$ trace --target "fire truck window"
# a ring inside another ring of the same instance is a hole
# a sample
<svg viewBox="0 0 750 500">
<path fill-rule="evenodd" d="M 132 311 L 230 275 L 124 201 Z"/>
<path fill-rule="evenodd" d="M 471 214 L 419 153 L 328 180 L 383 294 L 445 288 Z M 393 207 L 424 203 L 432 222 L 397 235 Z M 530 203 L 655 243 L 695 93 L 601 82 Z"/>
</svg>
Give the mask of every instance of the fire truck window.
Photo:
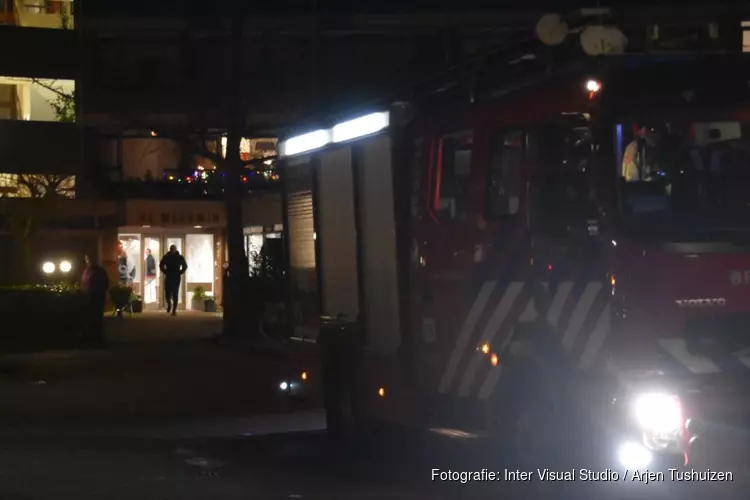
<svg viewBox="0 0 750 500">
<path fill-rule="evenodd" d="M 567 117 L 566 121 L 557 122 L 538 127 L 529 132 L 529 154 L 534 159 L 536 167 L 531 188 L 531 221 L 537 232 L 556 237 L 561 237 L 584 228 L 587 214 L 592 211 L 591 203 L 594 195 L 589 164 L 591 156 L 591 129 L 575 117 Z"/>
<path fill-rule="evenodd" d="M 505 215 L 512 215 L 518 212 L 520 202 L 521 180 L 521 172 L 525 142 L 525 133 L 519 130 L 502 133 L 492 138 L 490 145 L 490 150 L 486 197 L 486 216 L 487 220 L 493 220 Z"/>
<path fill-rule="evenodd" d="M 748 207 L 746 188 L 750 173 L 746 167 L 750 153 L 747 136 L 748 124 L 736 121 L 694 121 L 664 118 L 645 121 L 635 121 L 616 125 L 615 133 L 620 177 L 624 180 L 621 197 L 623 213 L 627 216 L 650 216 L 657 214 L 676 220 L 694 213 L 691 224 L 699 220 L 708 221 L 718 213 L 736 215 L 730 208 Z"/>
<path fill-rule="evenodd" d="M 440 141 L 439 189 L 438 210 L 441 218 L 451 220 L 465 220 L 468 214 L 470 191 L 470 181 L 473 135 L 469 132 L 446 135 Z"/>
</svg>

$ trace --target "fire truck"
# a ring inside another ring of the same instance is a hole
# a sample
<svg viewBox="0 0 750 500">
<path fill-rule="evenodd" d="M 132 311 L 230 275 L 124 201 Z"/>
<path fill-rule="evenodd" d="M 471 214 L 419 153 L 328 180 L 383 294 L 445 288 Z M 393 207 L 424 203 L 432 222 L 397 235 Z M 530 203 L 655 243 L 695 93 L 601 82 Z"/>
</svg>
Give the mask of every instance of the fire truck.
<svg viewBox="0 0 750 500">
<path fill-rule="evenodd" d="M 662 460 L 680 465 L 732 460 L 749 449 L 742 430 L 750 419 L 750 65 L 732 28 L 734 48 L 722 49 L 721 23 L 706 18 L 679 25 L 681 36 L 692 29 L 690 51 L 664 34 L 673 26 L 631 22 L 625 29 L 601 23 L 581 14 L 577 28 L 560 16 L 544 16 L 533 44 L 514 44 L 475 70 L 469 91 L 460 78 L 453 89 L 410 101 L 316 123 L 281 142 L 284 223 L 297 340 L 309 340 L 325 362 L 322 374 L 330 428 L 379 422 L 437 431 L 502 437 L 523 462 L 539 465 L 533 457 L 579 446 L 582 433 L 626 467 L 641 468 Z M 281 388 L 288 391 L 311 382 L 309 360 Z M 578 35 L 572 48 L 561 31 Z"/>
</svg>

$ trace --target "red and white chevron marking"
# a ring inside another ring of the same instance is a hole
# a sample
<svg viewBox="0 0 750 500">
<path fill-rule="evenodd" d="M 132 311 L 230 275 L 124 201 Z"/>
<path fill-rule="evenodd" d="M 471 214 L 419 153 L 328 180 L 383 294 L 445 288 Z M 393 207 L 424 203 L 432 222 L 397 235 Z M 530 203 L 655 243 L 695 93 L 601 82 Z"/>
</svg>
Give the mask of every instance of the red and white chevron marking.
<svg viewBox="0 0 750 500">
<path fill-rule="evenodd" d="M 479 347 L 489 343 L 492 352 L 501 352 L 511 340 L 513 331 L 517 325 L 537 321 L 538 313 L 527 282 L 516 281 L 502 287 L 496 280 L 484 283 L 462 325 L 441 378 L 439 388 L 440 394 L 451 394 L 466 398 L 489 399 L 500 377 L 501 368 L 492 369 L 488 357 Z M 610 371 L 619 371 L 613 363 L 602 358 L 603 348 L 611 332 L 612 310 L 610 304 L 611 288 L 599 280 L 582 283 L 567 281 L 558 284 L 545 319 L 558 333 L 564 352 L 584 371 L 600 365 Z M 684 337 L 655 337 L 653 347 L 694 375 L 707 375 L 721 373 L 721 368 L 714 360 L 689 353 Z M 750 351 L 732 354 L 741 364 L 750 369 Z"/>
<path fill-rule="evenodd" d="M 529 323 L 538 320 L 538 313 L 526 282 L 512 282 L 507 286 L 500 286 L 497 281 L 488 281 L 481 288 L 462 326 L 440 382 L 439 393 L 456 393 L 462 397 L 477 397 L 485 400 L 490 397 L 499 378 L 501 370 L 488 369 L 487 355 L 476 348 L 486 343 L 490 344 L 495 352 L 502 350 L 512 338 L 513 327 L 521 323 Z M 560 340 L 566 353 L 577 360 L 581 370 L 593 367 L 610 330 L 609 288 L 602 282 L 592 281 L 578 286 L 573 282 L 563 282 L 558 285 L 547 313 L 546 321 L 560 333 Z"/>
</svg>

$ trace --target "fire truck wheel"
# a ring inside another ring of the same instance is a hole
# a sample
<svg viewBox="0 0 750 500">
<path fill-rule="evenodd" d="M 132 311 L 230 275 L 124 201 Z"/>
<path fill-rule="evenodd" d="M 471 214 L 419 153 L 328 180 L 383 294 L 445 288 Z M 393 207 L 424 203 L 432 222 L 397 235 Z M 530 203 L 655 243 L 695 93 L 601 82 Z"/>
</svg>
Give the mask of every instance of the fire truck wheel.
<svg viewBox="0 0 750 500">
<path fill-rule="evenodd" d="M 515 465 L 534 468 L 540 463 L 549 463 L 555 457 L 560 457 L 565 453 L 567 433 L 565 429 L 565 406 L 561 400 L 562 396 L 551 383 L 539 383 L 539 371 L 509 370 L 504 383 L 492 401 L 486 406 L 485 413 L 486 430 L 497 439 Z"/>
<path fill-rule="evenodd" d="M 487 429 L 505 448 L 510 459 L 520 467 L 532 467 L 541 463 L 548 463 L 552 456 L 558 455 L 560 451 L 562 432 L 556 424 L 556 410 L 553 400 L 537 401 L 514 401 L 510 412 L 488 410 Z"/>
</svg>

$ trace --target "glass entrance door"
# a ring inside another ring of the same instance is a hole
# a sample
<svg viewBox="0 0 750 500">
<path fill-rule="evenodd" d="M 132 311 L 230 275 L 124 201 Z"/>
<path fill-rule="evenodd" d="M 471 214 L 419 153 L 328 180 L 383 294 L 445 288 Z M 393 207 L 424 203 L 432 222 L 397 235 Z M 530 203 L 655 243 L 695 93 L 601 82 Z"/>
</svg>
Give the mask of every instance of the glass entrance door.
<svg viewBox="0 0 750 500">
<path fill-rule="evenodd" d="M 164 302 L 163 298 L 162 285 L 160 281 L 161 276 L 161 272 L 159 268 L 159 263 L 163 253 L 163 247 L 161 244 L 161 237 L 144 236 L 144 253 L 143 260 L 144 278 L 143 301 L 145 310 L 156 310 L 160 308 Z"/>
<path fill-rule="evenodd" d="M 214 238 L 212 234 L 186 234 L 186 256 L 188 267 L 185 278 L 186 292 L 187 298 L 185 303 L 188 309 L 204 311 L 204 303 L 197 300 L 193 300 L 195 292 L 201 290 L 204 296 L 215 296 L 214 283 L 214 267 L 215 263 L 214 254 Z"/>
<path fill-rule="evenodd" d="M 171 246 L 174 245 L 178 252 L 184 256 L 185 245 L 184 244 L 184 237 L 180 236 L 165 236 L 164 253 L 168 252 Z M 185 309 L 185 279 L 184 275 L 180 283 L 180 289 L 178 295 L 178 309 L 183 310 Z M 164 297 L 161 298 L 162 302 L 166 306 Z M 161 280 L 162 286 L 164 282 L 163 277 Z"/>
</svg>

